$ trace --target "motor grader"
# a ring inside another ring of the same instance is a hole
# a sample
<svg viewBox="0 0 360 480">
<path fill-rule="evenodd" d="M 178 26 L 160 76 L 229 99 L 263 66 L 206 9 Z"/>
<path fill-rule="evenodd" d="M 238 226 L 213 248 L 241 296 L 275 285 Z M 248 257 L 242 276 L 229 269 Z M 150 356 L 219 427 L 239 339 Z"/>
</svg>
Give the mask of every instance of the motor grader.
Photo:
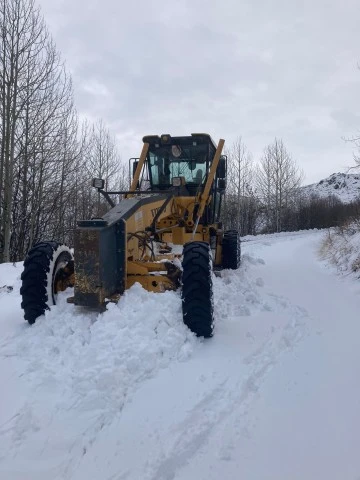
<svg viewBox="0 0 360 480">
<path fill-rule="evenodd" d="M 184 323 L 198 336 L 211 337 L 213 332 L 212 270 L 218 271 L 225 268 L 236 269 L 240 263 L 240 241 L 237 231 L 223 231 L 220 214 L 223 195 L 226 187 L 227 159 L 222 153 L 224 142 L 221 138 L 217 146 L 208 134 L 194 134 L 174 137 L 167 134 L 145 136 L 140 157 L 131 159 L 129 163 L 132 179 L 129 191 L 105 192 L 103 179 L 93 179 L 92 185 L 109 202 L 110 210 L 100 218 L 79 221 L 75 234 L 74 255 L 68 246 L 52 241 L 40 242 L 33 246 L 25 259 L 21 290 L 24 318 L 31 324 L 56 302 L 57 294 L 69 287 L 74 287 L 74 295 L 67 300 L 75 305 L 103 310 L 109 302 L 117 302 L 125 291 L 137 282 L 147 290 L 154 292 L 181 289 L 182 306 Z M 116 203 L 114 198 L 123 198 Z"/>
</svg>

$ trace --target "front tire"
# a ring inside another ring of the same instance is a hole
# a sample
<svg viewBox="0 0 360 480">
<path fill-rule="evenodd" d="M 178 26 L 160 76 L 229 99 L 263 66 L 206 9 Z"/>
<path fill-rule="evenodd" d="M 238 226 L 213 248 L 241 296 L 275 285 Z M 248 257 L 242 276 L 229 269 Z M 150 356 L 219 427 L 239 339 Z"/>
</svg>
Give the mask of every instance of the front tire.
<svg viewBox="0 0 360 480">
<path fill-rule="evenodd" d="M 241 261 L 241 247 L 239 235 L 236 230 L 228 230 L 224 232 L 222 244 L 222 267 L 225 269 L 231 269 L 235 270 L 239 268 Z"/>
<path fill-rule="evenodd" d="M 64 290 L 68 286 L 72 285 L 70 280 L 74 271 L 73 255 L 67 246 L 53 241 L 37 243 L 28 253 L 24 263 L 24 269 L 21 276 L 22 284 L 20 291 L 22 298 L 21 306 L 24 311 L 24 318 L 32 325 L 38 317 L 44 314 L 46 310 L 50 310 L 50 307 L 56 304 L 56 298 L 58 291 Z"/>
<path fill-rule="evenodd" d="M 210 247 L 208 243 L 195 241 L 185 244 L 183 251 L 182 271 L 182 299 L 183 321 L 189 328 L 193 332 L 198 336 L 207 338 L 213 336 L 213 327 L 214 323 L 213 308 L 212 275 L 212 260 Z"/>
</svg>

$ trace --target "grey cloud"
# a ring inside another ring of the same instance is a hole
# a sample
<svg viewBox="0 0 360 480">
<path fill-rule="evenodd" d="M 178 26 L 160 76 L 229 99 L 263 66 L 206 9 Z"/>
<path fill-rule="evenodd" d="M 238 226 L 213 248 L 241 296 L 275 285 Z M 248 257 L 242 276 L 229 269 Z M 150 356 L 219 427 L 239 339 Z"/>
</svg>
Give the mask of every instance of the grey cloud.
<svg viewBox="0 0 360 480">
<path fill-rule="evenodd" d="M 347 110 L 343 109 L 339 109 L 332 112 L 332 118 L 336 121 L 339 126 L 345 129 L 353 128 L 354 125 L 359 125 L 360 127 L 360 114 Z"/>
<path fill-rule="evenodd" d="M 287 147 L 307 171 L 309 179 L 323 171 L 322 177 L 352 162 L 350 148 L 343 148 L 342 136 L 358 130 L 360 122 L 356 114 L 360 88 L 360 73 L 357 69 L 359 36 L 358 25 L 360 17 L 357 0 L 338 2 L 334 0 L 303 1 L 227 0 L 222 2 L 195 0 L 172 2 L 137 0 L 130 2 L 111 0 L 61 0 L 40 0 L 48 23 L 73 75 L 77 106 L 81 114 L 93 117 L 102 116 L 118 136 L 124 158 L 136 154 L 133 149 L 136 145 L 140 148 L 142 134 L 164 132 L 185 134 L 194 131 L 207 131 L 215 137 L 224 136 L 229 143 L 241 134 L 256 158 L 260 156 L 265 145 L 276 136 L 284 139 Z M 323 159 L 316 162 L 306 159 Z"/>
</svg>

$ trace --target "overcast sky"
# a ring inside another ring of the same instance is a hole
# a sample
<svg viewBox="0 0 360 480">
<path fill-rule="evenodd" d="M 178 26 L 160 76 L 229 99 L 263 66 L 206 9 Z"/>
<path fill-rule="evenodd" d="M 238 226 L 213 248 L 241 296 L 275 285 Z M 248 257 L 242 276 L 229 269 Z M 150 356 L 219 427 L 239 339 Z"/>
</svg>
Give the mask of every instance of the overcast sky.
<svg viewBox="0 0 360 480">
<path fill-rule="evenodd" d="M 256 160 L 261 157 L 264 147 L 277 137 L 283 139 L 285 146 L 305 172 L 305 183 L 311 183 L 352 165 L 353 146 L 342 139 L 360 131 L 360 33 L 360 0 L 126 0 L 38 0 L 50 30 L 73 78 L 76 104 L 80 114 L 91 119 L 102 117 L 118 140 L 123 159 L 140 155 L 143 135 L 167 133 L 174 135 L 185 135 L 195 132 L 209 132 L 215 139 L 224 138 L 228 146 L 240 135 Z"/>
</svg>

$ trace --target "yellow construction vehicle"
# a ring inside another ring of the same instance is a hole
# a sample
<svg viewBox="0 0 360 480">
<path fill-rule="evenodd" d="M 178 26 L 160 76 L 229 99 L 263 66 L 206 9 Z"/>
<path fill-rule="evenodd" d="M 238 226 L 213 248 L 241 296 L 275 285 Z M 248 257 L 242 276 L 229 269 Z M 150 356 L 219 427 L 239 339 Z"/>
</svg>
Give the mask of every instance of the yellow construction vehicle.
<svg viewBox="0 0 360 480">
<path fill-rule="evenodd" d="M 137 282 L 149 291 L 158 292 L 181 289 L 184 323 L 198 336 L 210 337 L 213 333 L 212 271 L 225 268 L 236 269 L 240 264 L 240 241 L 237 231 L 223 231 L 220 216 L 222 199 L 226 185 L 227 159 L 222 153 L 224 140 L 220 140 L 217 146 L 208 134 L 196 134 L 174 137 L 167 135 L 144 136 L 141 156 L 130 161 L 132 179 L 129 191 L 106 192 L 103 179 L 93 179 L 93 185 L 106 199 L 112 208 L 102 217 L 79 221 L 75 234 L 74 256 L 68 247 L 53 241 L 40 242 L 31 249 L 25 259 L 21 290 L 24 318 L 31 324 L 56 302 L 56 295 L 68 287 L 74 287 L 74 296 L 67 300 L 79 306 L 103 309 L 109 301 L 118 301 L 124 291 Z M 124 197 L 117 205 L 113 202 L 114 195 Z"/>
</svg>

